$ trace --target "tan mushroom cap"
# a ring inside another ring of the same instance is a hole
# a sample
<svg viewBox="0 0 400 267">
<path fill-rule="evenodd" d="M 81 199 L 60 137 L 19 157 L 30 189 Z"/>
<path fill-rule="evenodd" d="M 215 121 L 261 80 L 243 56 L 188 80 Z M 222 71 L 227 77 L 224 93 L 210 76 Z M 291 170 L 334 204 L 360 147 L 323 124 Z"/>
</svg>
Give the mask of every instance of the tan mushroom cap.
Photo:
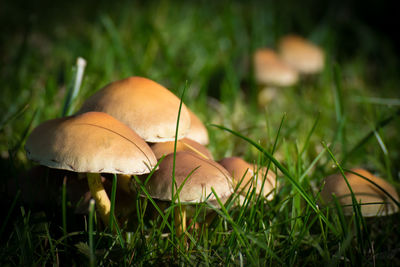
<svg viewBox="0 0 400 267">
<path fill-rule="evenodd" d="M 254 164 L 250 164 L 238 157 L 231 157 L 225 158 L 218 162 L 231 174 L 234 181 L 234 186 L 240 183 L 238 190 L 242 195 L 246 195 L 248 191 L 253 189 L 255 186 L 256 190 L 256 194 L 260 194 L 262 187 L 267 168 L 263 167 L 258 167 Z M 263 196 L 267 196 L 267 200 L 272 200 L 274 196 L 271 192 L 276 188 L 277 184 L 276 176 L 270 169 L 267 174 L 262 193 Z"/>
<path fill-rule="evenodd" d="M 213 160 L 213 157 L 211 153 L 207 148 L 193 140 L 187 138 L 183 138 L 183 139 L 177 141 L 176 151 L 178 152 L 181 151 L 192 152 L 196 153 L 205 158 Z M 168 142 L 154 143 L 151 147 L 157 159 L 159 159 L 164 155 L 168 155 L 174 152 L 174 146 L 175 142 L 174 141 L 170 141 Z"/>
<path fill-rule="evenodd" d="M 280 40 L 278 49 L 282 60 L 295 69 L 301 73 L 307 74 L 311 74 L 319 72 L 323 69 L 324 65 L 324 54 L 321 48 L 311 43 L 305 39 L 299 36 L 295 35 L 287 35 Z"/>
<path fill-rule="evenodd" d="M 200 119 L 189 109 L 188 110 L 190 115 L 191 121 L 191 126 L 189 131 L 186 137 L 195 141 L 202 145 L 207 145 L 209 142 L 209 138 L 207 129 Z"/>
<path fill-rule="evenodd" d="M 222 166 L 215 162 L 204 158 L 196 154 L 181 151 L 176 153 L 175 180 L 178 189 L 187 178 L 179 195 L 180 202 L 187 204 L 205 202 L 215 203 L 216 199 L 211 189 L 212 187 L 220 199 L 224 202 L 232 193 L 232 188 L 230 183 L 231 179 L 230 175 Z M 170 154 L 164 158 L 159 166 L 159 170 L 155 172 L 146 185 L 147 190 L 152 197 L 160 200 L 171 201 L 172 173 L 174 155 Z M 193 174 L 189 175 L 193 170 Z"/>
<path fill-rule="evenodd" d="M 41 164 L 52 168 L 63 169 L 77 172 L 96 173 L 142 174 L 150 172 L 157 162 L 153 152 L 150 148 L 133 130 L 109 115 L 101 112 L 90 112 L 79 115 L 50 120 L 43 123 L 33 130 L 26 143 L 25 147 L 28 158 Z"/>
<path fill-rule="evenodd" d="M 388 215 L 399 211 L 398 206 L 381 190 L 373 184 L 362 178 L 357 175 L 347 172 L 345 174 L 352 189 L 358 203 L 365 204 L 368 205 L 361 205 L 361 212 L 363 216 L 368 217 Z M 325 180 L 325 185 L 321 193 L 322 199 L 327 203 L 332 202 L 332 194 L 335 194 L 340 204 L 344 205 L 343 210 L 344 214 L 351 215 L 353 211 L 351 195 L 350 191 L 341 174 L 335 174 L 327 177 Z M 382 179 L 375 176 L 366 170 L 360 169 L 353 169 L 351 170 L 369 179 L 384 189 L 394 198 L 398 201 L 400 200 L 396 191 L 389 183 Z M 370 203 L 378 203 L 378 202 L 383 204 L 367 204 Z"/>
<path fill-rule="evenodd" d="M 180 99 L 167 89 L 159 84 L 146 78 L 138 77 L 130 77 L 109 84 L 87 99 L 78 113 L 82 113 L 90 111 L 99 111 L 107 113 L 116 118 L 130 127 L 140 136 L 148 142 L 159 142 L 172 141 L 175 139 L 176 123 L 177 122 Z M 190 128 L 190 115 L 185 105 L 182 105 L 179 124 L 178 139 L 183 138 L 188 132 Z"/>
<path fill-rule="evenodd" d="M 253 60 L 254 66 L 255 78 L 258 83 L 271 86 L 290 86 L 295 84 L 298 80 L 298 73 L 292 68 L 281 60 L 278 56 L 273 50 L 266 48 L 262 48 L 255 51 Z"/>
</svg>

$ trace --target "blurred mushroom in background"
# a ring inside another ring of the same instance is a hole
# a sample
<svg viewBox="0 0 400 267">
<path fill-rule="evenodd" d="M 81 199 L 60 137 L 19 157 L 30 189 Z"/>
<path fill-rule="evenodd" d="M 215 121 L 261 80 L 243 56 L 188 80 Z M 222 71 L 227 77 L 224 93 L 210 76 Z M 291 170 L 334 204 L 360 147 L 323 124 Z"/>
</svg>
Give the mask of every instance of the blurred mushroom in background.
<svg viewBox="0 0 400 267">
<path fill-rule="evenodd" d="M 284 87 L 291 86 L 297 83 L 298 79 L 298 72 L 280 59 L 276 52 L 271 49 L 267 48 L 262 48 L 255 51 L 253 58 L 254 69 L 255 79 L 260 88 L 258 95 L 258 103 L 260 107 L 265 107 L 269 102 L 276 97 L 277 93 L 277 87 Z"/>
<path fill-rule="evenodd" d="M 287 35 L 281 38 L 278 45 L 278 49 L 280 58 L 287 64 L 293 68 L 300 73 L 306 75 L 315 74 L 321 72 L 324 67 L 324 53 L 322 49 L 316 45 L 312 43 L 300 36 L 291 34 L 292 35 Z"/>
</svg>

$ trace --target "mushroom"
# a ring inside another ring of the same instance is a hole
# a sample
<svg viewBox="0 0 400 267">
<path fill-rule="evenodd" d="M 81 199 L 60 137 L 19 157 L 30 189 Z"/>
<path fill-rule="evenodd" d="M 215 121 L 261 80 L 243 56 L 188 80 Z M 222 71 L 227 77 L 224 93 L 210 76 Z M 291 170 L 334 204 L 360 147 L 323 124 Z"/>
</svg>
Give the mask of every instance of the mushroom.
<svg viewBox="0 0 400 267">
<path fill-rule="evenodd" d="M 323 69 L 324 65 L 324 54 L 321 48 L 311 43 L 305 39 L 299 36 L 295 35 L 288 35 L 281 38 L 278 47 L 279 53 L 282 60 L 302 74 L 314 74 L 319 72 Z"/>
<path fill-rule="evenodd" d="M 202 145 L 207 145 L 209 142 L 209 138 L 207 129 L 199 118 L 189 109 L 188 109 L 190 116 L 191 121 L 191 125 L 188 133 L 186 137 L 195 141 Z"/>
<path fill-rule="evenodd" d="M 113 82 L 101 89 L 85 101 L 78 114 L 90 111 L 99 111 L 107 113 L 129 126 L 132 129 L 147 142 L 166 142 L 175 140 L 176 128 L 180 103 L 180 99 L 167 89 L 161 85 L 149 79 L 141 77 L 130 77 L 125 79 Z M 190 126 L 190 115 L 186 106 L 182 104 L 179 123 L 179 129 L 177 139 L 181 139 L 189 132 Z M 118 187 L 129 193 L 130 182 L 131 182 L 130 176 L 119 174 L 117 178 L 121 181 Z"/>
<path fill-rule="evenodd" d="M 380 189 L 372 183 L 360 177 L 363 176 L 369 179 L 385 190 L 389 194 L 397 201 L 400 201 L 396 191 L 389 183 L 382 179 L 375 176 L 369 172 L 363 169 L 352 169 L 353 172 L 358 174 L 358 175 L 348 172 L 344 173 L 358 203 L 360 203 L 361 212 L 363 216 L 368 217 L 387 215 L 398 212 L 399 208 L 394 201 L 390 198 Z M 352 199 L 350 191 L 344 179 L 341 174 L 335 174 L 325 178 L 325 186 L 321 192 L 321 196 L 324 202 L 328 203 L 332 202 L 332 195 L 334 194 L 337 198 L 339 202 L 343 206 L 343 211 L 345 215 L 351 215 L 353 210 L 352 205 Z"/>
<path fill-rule="evenodd" d="M 282 87 L 291 86 L 298 82 L 298 73 L 291 67 L 282 61 L 278 56 L 274 50 L 266 48 L 262 48 L 257 50 L 254 54 L 253 62 L 254 66 L 255 78 L 257 83 L 262 86 L 262 88 L 259 93 L 258 98 L 259 105 L 262 107 L 269 103 L 276 96 L 277 92 L 276 87 Z"/>
<path fill-rule="evenodd" d="M 254 54 L 254 66 L 255 76 L 257 83 L 266 85 L 277 86 L 290 86 L 296 83 L 298 79 L 298 75 L 296 71 L 289 66 L 280 59 L 276 52 L 271 49 L 266 48 L 262 48 L 257 50 Z"/>
<path fill-rule="evenodd" d="M 182 212 L 175 210 L 175 220 L 176 228 L 179 234 L 183 233 L 186 229 L 186 218 L 193 216 L 195 210 L 189 205 L 204 202 L 214 205 L 218 205 L 216 198 L 211 189 L 212 187 L 222 202 L 227 200 L 232 193 L 231 178 L 228 172 L 219 164 L 211 160 L 206 159 L 196 154 L 182 151 L 176 153 L 175 178 L 176 187 L 174 189 L 175 195 L 178 188 L 182 187 L 179 196 L 179 201 L 182 205 Z M 174 154 L 169 154 L 164 159 L 159 166 L 159 170 L 154 173 L 145 186 L 151 197 L 158 200 L 172 202 L 172 181 Z M 174 200 L 178 203 L 178 198 Z"/>
<path fill-rule="evenodd" d="M 205 147 L 195 141 L 188 138 L 184 138 L 180 140 L 177 140 L 176 151 L 178 152 L 180 151 L 193 152 L 207 159 L 213 159 L 213 157 L 210 151 Z M 175 144 L 174 140 L 169 142 L 155 143 L 151 145 L 151 149 L 152 149 L 157 159 L 160 159 L 163 155 L 167 155 L 173 153 L 174 153 L 174 148 Z"/>
<path fill-rule="evenodd" d="M 263 167 L 259 167 L 254 164 L 250 164 L 238 157 L 230 157 L 220 160 L 219 162 L 231 175 L 233 179 L 234 186 L 238 185 L 238 191 L 240 195 L 246 196 L 249 190 L 253 190 L 255 187 L 255 192 L 258 196 L 262 191 L 262 196 L 266 197 L 267 200 L 272 200 L 274 196 L 273 191 L 277 185 L 276 175 L 271 171 L 266 172 L 267 168 Z"/>
<path fill-rule="evenodd" d="M 130 77 L 109 84 L 97 92 L 86 100 L 78 113 L 79 114 L 90 111 L 98 111 L 107 113 L 130 127 L 147 142 L 163 142 L 175 140 L 176 127 L 180 102 L 180 99 L 167 89 L 159 84 L 146 78 L 138 77 Z M 189 132 L 190 126 L 190 115 L 185 105 L 183 103 L 180 115 L 179 128 L 177 139 L 181 139 Z"/>
<path fill-rule="evenodd" d="M 84 114 L 46 121 L 34 129 L 27 140 L 25 147 L 28 158 L 50 168 L 62 169 L 82 173 L 86 173 L 91 194 L 95 200 L 98 211 L 105 225 L 109 224 L 110 202 L 102 184 L 100 173 L 135 174 L 148 174 L 157 162 L 155 157 L 149 146 L 131 129 L 119 121 L 107 114 L 99 112 L 89 112 Z"/>
</svg>

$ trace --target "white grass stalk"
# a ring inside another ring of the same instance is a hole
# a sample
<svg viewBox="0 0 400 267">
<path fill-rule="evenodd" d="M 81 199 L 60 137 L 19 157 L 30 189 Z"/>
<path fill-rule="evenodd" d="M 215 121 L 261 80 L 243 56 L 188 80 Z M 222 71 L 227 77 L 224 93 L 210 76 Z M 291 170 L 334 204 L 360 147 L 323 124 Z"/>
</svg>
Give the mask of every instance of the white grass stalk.
<svg viewBox="0 0 400 267">
<path fill-rule="evenodd" d="M 78 57 L 77 60 L 76 65 L 77 63 L 77 70 L 75 82 L 73 89 L 72 95 L 71 96 L 71 100 L 74 100 L 77 96 L 80 90 L 80 89 L 82 82 L 85 69 L 87 63 L 85 59 L 81 57 Z"/>
</svg>

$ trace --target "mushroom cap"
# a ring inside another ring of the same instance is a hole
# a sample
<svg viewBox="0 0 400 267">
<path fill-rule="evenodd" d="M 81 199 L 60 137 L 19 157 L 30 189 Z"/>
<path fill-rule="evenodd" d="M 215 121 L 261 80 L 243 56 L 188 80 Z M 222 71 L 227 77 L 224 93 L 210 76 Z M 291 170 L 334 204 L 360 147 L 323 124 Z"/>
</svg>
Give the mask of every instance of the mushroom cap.
<svg viewBox="0 0 400 267">
<path fill-rule="evenodd" d="M 293 35 L 287 35 L 280 40 L 278 49 L 282 60 L 295 69 L 301 73 L 308 74 L 312 74 L 320 72 L 324 66 L 324 54 L 321 48 L 311 43 L 305 39 L 299 36 Z"/>
<path fill-rule="evenodd" d="M 373 184 L 362 178 L 357 175 L 347 172 L 345 175 L 352 189 L 358 203 L 365 204 L 360 206 L 362 215 L 366 217 L 388 215 L 399 211 L 398 206 L 386 194 Z M 351 193 L 344 179 L 341 174 L 335 174 L 327 177 L 325 180 L 325 185 L 321 193 L 321 198 L 327 203 L 332 202 L 332 194 L 335 194 L 338 200 L 341 205 L 346 205 L 343 209 L 344 214 L 351 215 L 353 210 L 352 205 Z M 382 179 L 375 176 L 366 170 L 360 169 L 353 169 L 351 170 L 371 180 L 388 192 L 392 197 L 399 201 L 398 195 L 396 191 L 389 183 Z M 370 203 L 376 203 L 378 202 L 383 204 L 367 204 Z"/>
<path fill-rule="evenodd" d="M 254 66 L 255 78 L 258 83 L 266 85 L 275 86 L 290 86 L 295 84 L 298 80 L 298 73 L 291 67 L 281 60 L 278 56 L 273 50 L 266 48 L 262 48 L 255 51 L 253 60 Z"/>
<path fill-rule="evenodd" d="M 195 141 L 202 145 L 207 145 L 209 142 L 209 138 L 207 129 L 200 119 L 189 109 L 188 110 L 190 115 L 191 123 L 190 129 L 186 137 Z"/>
<path fill-rule="evenodd" d="M 206 201 L 215 204 L 216 200 L 215 196 L 212 192 L 211 188 L 213 188 L 221 201 L 225 201 L 232 193 L 232 188 L 230 183 L 231 178 L 228 172 L 220 165 L 212 160 L 208 160 L 196 154 L 182 151 L 176 153 L 175 180 L 178 189 L 184 183 L 179 195 L 180 202 L 185 204 L 198 203 Z M 174 154 L 170 154 L 164 158 L 159 166 L 159 170 L 155 172 L 146 185 L 146 188 L 152 197 L 161 200 L 171 201 L 172 175 L 173 162 Z M 193 173 L 189 176 L 192 171 Z"/>
<path fill-rule="evenodd" d="M 172 141 L 175 139 L 176 123 L 177 123 L 180 99 L 167 89 L 159 84 L 146 78 L 138 77 L 130 77 L 109 84 L 97 92 L 86 100 L 78 113 L 82 113 L 90 111 L 99 111 L 107 113 L 129 126 L 132 129 L 147 142 L 159 142 Z M 190 126 L 190 115 L 185 105 L 183 103 L 180 115 L 178 139 L 182 138 L 188 133 Z"/>
<path fill-rule="evenodd" d="M 207 148 L 193 140 L 187 138 L 183 138 L 183 139 L 177 141 L 176 152 L 182 151 L 191 152 L 199 154 L 201 156 L 203 156 L 208 159 L 213 159 L 213 157 L 211 153 Z M 164 155 L 168 155 L 174 152 L 174 146 L 175 142 L 174 141 L 170 141 L 168 142 L 154 143 L 151 147 L 157 159 L 159 159 Z"/>
<path fill-rule="evenodd" d="M 84 114 L 50 120 L 41 124 L 33 130 L 26 143 L 25 148 L 28 158 L 48 167 L 73 171 L 75 172 L 100 173 L 141 174 L 149 173 L 154 166 L 156 165 L 157 161 L 150 147 L 131 129 L 116 119 L 105 113 L 97 112 L 89 112 Z"/>
<path fill-rule="evenodd" d="M 248 191 L 253 189 L 255 186 L 257 195 L 261 193 L 262 184 L 267 170 L 267 168 L 263 167 L 259 167 L 255 164 L 250 164 L 238 157 L 230 157 L 220 160 L 219 162 L 232 176 L 234 182 L 234 186 L 239 183 L 240 183 L 238 190 L 242 195 L 246 195 Z M 274 196 L 270 194 L 273 189 L 277 186 L 276 175 L 272 171 L 268 171 L 264 185 L 262 193 L 263 196 L 267 196 L 267 200 L 272 200 Z"/>
</svg>

